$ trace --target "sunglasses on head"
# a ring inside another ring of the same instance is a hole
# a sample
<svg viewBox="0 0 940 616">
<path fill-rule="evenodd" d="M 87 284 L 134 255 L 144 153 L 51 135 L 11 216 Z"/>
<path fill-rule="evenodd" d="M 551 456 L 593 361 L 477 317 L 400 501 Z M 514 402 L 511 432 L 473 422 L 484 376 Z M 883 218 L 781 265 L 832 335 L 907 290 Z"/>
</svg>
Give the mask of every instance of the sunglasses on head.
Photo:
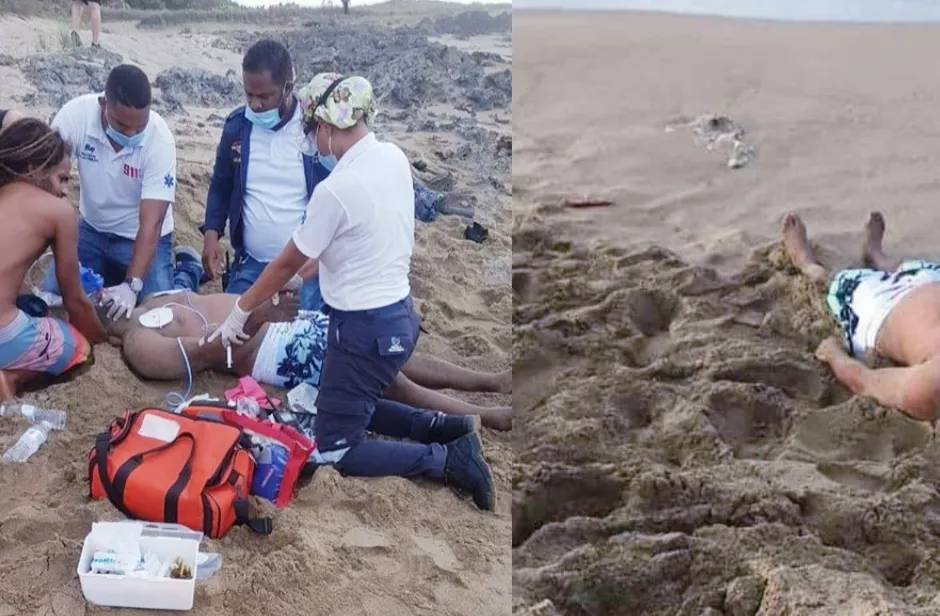
<svg viewBox="0 0 940 616">
<path fill-rule="evenodd" d="M 327 89 L 316 99 L 313 106 L 314 110 L 325 104 L 329 97 L 340 83 L 347 79 L 347 77 L 340 77 L 340 78 L 331 83 Z M 308 134 L 316 128 L 317 121 L 315 116 L 305 123 L 304 130 L 305 134 Z"/>
</svg>

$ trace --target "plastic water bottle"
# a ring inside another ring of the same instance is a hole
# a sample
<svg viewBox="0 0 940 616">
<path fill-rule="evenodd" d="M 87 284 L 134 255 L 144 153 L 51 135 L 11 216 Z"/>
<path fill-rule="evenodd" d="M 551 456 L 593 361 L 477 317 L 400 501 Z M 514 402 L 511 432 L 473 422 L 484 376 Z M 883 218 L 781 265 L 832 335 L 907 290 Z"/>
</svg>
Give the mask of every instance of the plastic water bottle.
<svg viewBox="0 0 940 616">
<path fill-rule="evenodd" d="M 91 269 L 80 265 L 80 276 L 83 289 L 87 295 L 91 296 L 100 291 L 104 288 L 104 281 L 103 277 Z"/>
<path fill-rule="evenodd" d="M 66 421 L 66 412 L 61 410 L 41 408 L 30 404 L 20 403 L 13 403 L 15 404 L 0 405 L 0 416 L 10 416 L 19 414 L 28 419 L 31 423 L 36 424 L 43 422 L 49 423 L 52 429 L 60 430 L 64 429 Z"/>
<path fill-rule="evenodd" d="M 0 459 L 0 461 L 7 462 L 26 462 L 42 445 L 47 439 L 52 426 L 47 422 L 41 422 L 33 425 L 23 433 L 16 443 L 6 451 Z"/>
</svg>

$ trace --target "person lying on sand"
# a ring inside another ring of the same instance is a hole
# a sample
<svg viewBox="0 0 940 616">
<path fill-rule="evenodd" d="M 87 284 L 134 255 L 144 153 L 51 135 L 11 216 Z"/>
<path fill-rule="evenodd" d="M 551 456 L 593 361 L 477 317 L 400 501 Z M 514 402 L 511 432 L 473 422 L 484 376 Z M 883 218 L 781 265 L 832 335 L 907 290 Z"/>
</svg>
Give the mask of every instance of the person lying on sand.
<svg viewBox="0 0 940 616">
<path fill-rule="evenodd" d="M 183 290 L 154 294 L 135 309 L 130 319 L 104 320 L 109 334 L 122 340 L 124 358 L 129 366 L 143 378 L 157 380 L 186 379 L 187 372 L 177 341 L 182 343 L 193 373 L 210 370 L 254 377 L 258 382 L 289 389 L 304 381 L 318 387 L 330 318 L 320 312 L 305 313 L 298 319 L 299 300 L 294 294 L 280 293 L 277 306 L 270 300 L 252 314 L 245 329 L 250 338 L 245 344 L 232 347 L 233 369 L 228 369 L 226 350 L 219 341 L 199 345 L 199 341 L 229 314 L 239 296 L 234 294 L 198 294 Z M 512 426 L 512 407 L 481 407 L 432 390 L 438 389 L 511 394 L 511 371 L 484 373 L 465 369 L 428 356 L 414 355 L 384 393 L 386 398 L 422 409 L 431 409 L 451 415 L 479 415 L 483 425 L 499 430 L 509 430 Z M 172 310 L 173 320 L 161 329 L 150 329 L 140 324 L 139 316 L 161 306 Z"/>
<path fill-rule="evenodd" d="M 4 247 L 0 264 L 0 397 L 7 402 L 15 396 L 17 386 L 42 376 L 57 377 L 88 361 L 91 356 L 91 343 L 107 341 L 106 332 L 81 284 L 77 252 L 78 224 L 73 207 L 64 199 L 70 175 L 69 147 L 59 134 L 38 119 L 26 118 L 14 122 L 0 134 L 0 220 L 0 246 Z M 51 245 L 55 260 L 62 264 L 56 275 L 70 323 L 55 318 L 36 318 L 28 315 L 17 307 L 16 303 L 30 266 Z"/>
<path fill-rule="evenodd" d="M 916 420 L 933 420 L 940 417 L 940 279 L 940 263 L 921 260 L 900 261 L 885 254 L 882 245 L 885 228 L 884 217 L 875 211 L 866 224 L 862 255 L 866 269 L 850 269 L 831 273 L 816 260 L 808 241 L 805 226 L 795 214 L 787 214 L 783 228 L 783 241 L 788 255 L 795 266 L 805 275 L 828 286 L 827 305 L 843 329 L 844 341 L 834 336 L 824 340 L 816 350 L 816 357 L 829 365 L 838 380 L 856 394 L 871 397 L 884 405 L 897 408 Z M 871 350 L 903 366 L 871 369 L 856 358 L 863 358 Z"/>
</svg>

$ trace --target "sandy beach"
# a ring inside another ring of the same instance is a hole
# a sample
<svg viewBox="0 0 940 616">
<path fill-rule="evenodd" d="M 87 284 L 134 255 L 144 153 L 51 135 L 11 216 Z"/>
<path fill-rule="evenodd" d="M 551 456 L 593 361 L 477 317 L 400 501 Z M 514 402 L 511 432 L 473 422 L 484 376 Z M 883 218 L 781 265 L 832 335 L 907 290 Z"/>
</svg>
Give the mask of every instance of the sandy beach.
<svg viewBox="0 0 940 616">
<path fill-rule="evenodd" d="M 515 13 L 515 59 L 513 203 L 513 356 L 516 433 L 513 475 L 513 609 L 516 614 L 774 616 L 940 614 L 940 496 L 936 462 L 940 456 L 932 426 L 849 394 L 813 356 L 813 348 L 836 327 L 823 308 L 821 293 L 790 268 L 779 242 L 782 217 L 790 209 L 801 214 L 827 266 L 858 264 L 864 224 L 871 210 L 883 211 L 888 223 L 886 250 L 901 257 L 940 258 L 934 235 L 940 78 L 932 68 L 940 26 L 781 23 L 637 13 Z M 753 157 L 738 169 L 728 168 L 730 138 L 707 144 L 694 129 L 708 113 L 732 120 Z M 567 198 L 611 201 L 604 207 L 568 209 Z"/>
<path fill-rule="evenodd" d="M 349 19 L 315 11 L 305 18 L 264 28 L 243 24 L 194 23 L 160 28 L 139 28 L 135 22 L 104 21 L 103 52 L 61 50 L 59 42 L 68 28 L 65 20 L 0 16 L 0 107 L 14 106 L 46 119 L 69 97 L 102 86 L 109 67 L 124 61 L 141 65 L 155 85 L 156 108 L 167 119 L 177 138 L 179 187 L 175 204 L 176 242 L 202 247 L 198 230 L 222 119 L 243 100 L 240 82 L 242 51 L 266 34 L 288 40 L 301 83 L 328 67 L 370 76 L 382 103 L 375 127 L 380 137 L 397 142 L 413 160 L 425 161 L 426 167 L 414 175 L 434 189 L 472 194 L 478 221 L 489 229 L 489 239 L 482 245 L 463 239 L 467 219 L 444 215 L 432 223 L 417 223 L 411 289 L 426 330 L 417 349 L 463 366 L 494 372 L 510 365 L 511 139 L 511 29 L 465 37 L 420 26 L 423 17 L 442 15 L 440 6 L 423 16 L 416 8 L 437 3 L 396 3 L 353 12 Z M 370 480 L 343 478 L 331 469 L 321 469 L 285 511 L 262 505 L 262 511 L 274 514 L 274 534 L 262 538 L 237 528 L 221 541 L 206 541 L 202 550 L 222 553 L 225 564 L 210 580 L 197 586 L 193 615 L 451 615 L 506 614 L 511 610 L 510 496 L 511 434 L 483 430 L 485 454 L 493 468 L 499 500 L 495 513 L 483 513 L 442 486 L 396 478 Z M 89 501 L 86 456 L 96 437 L 121 410 L 163 406 L 167 391 L 184 392 L 186 383 L 144 383 L 131 374 L 115 348 L 97 347 L 95 366 L 75 380 L 23 398 L 43 406 L 68 411 L 67 429 L 55 433 L 26 465 L 4 465 L 0 474 L 0 615 L 144 614 L 133 610 L 111 610 L 85 604 L 75 572 L 82 541 L 94 522 L 122 517 L 109 502 Z M 197 377 L 192 392 L 218 395 L 236 384 L 235 377 L 207 373 Z M 4 417 L 0 424 L 0 449 L 6 450 L 26 428 L 26 422 Z M 510 404 L 509 396 L 478 394 L 466 399 L 493 406 Z M 453 4 L 443 13 L 467 10 Z M 467 77 L 458 88 L 453 77 Z M 217 282 L 203 292 L 219 291 Z M 334 56 L 317 55 L 329 48 Z"/>
</svg>

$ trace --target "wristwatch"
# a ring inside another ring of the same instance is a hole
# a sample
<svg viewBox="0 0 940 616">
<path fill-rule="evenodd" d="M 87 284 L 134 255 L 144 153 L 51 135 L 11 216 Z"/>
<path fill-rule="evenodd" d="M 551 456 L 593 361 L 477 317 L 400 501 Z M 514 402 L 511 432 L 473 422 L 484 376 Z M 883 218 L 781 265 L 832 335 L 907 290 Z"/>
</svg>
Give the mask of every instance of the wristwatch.
<svg viewBox="0 0 940 616">
<path fill-rule="evenodd" d="M 141 279 L 134 277 L 130 277 L 124 280 L 134 293 L 139 294 L 143 287 L 143 282 Z"/>
</svg>

